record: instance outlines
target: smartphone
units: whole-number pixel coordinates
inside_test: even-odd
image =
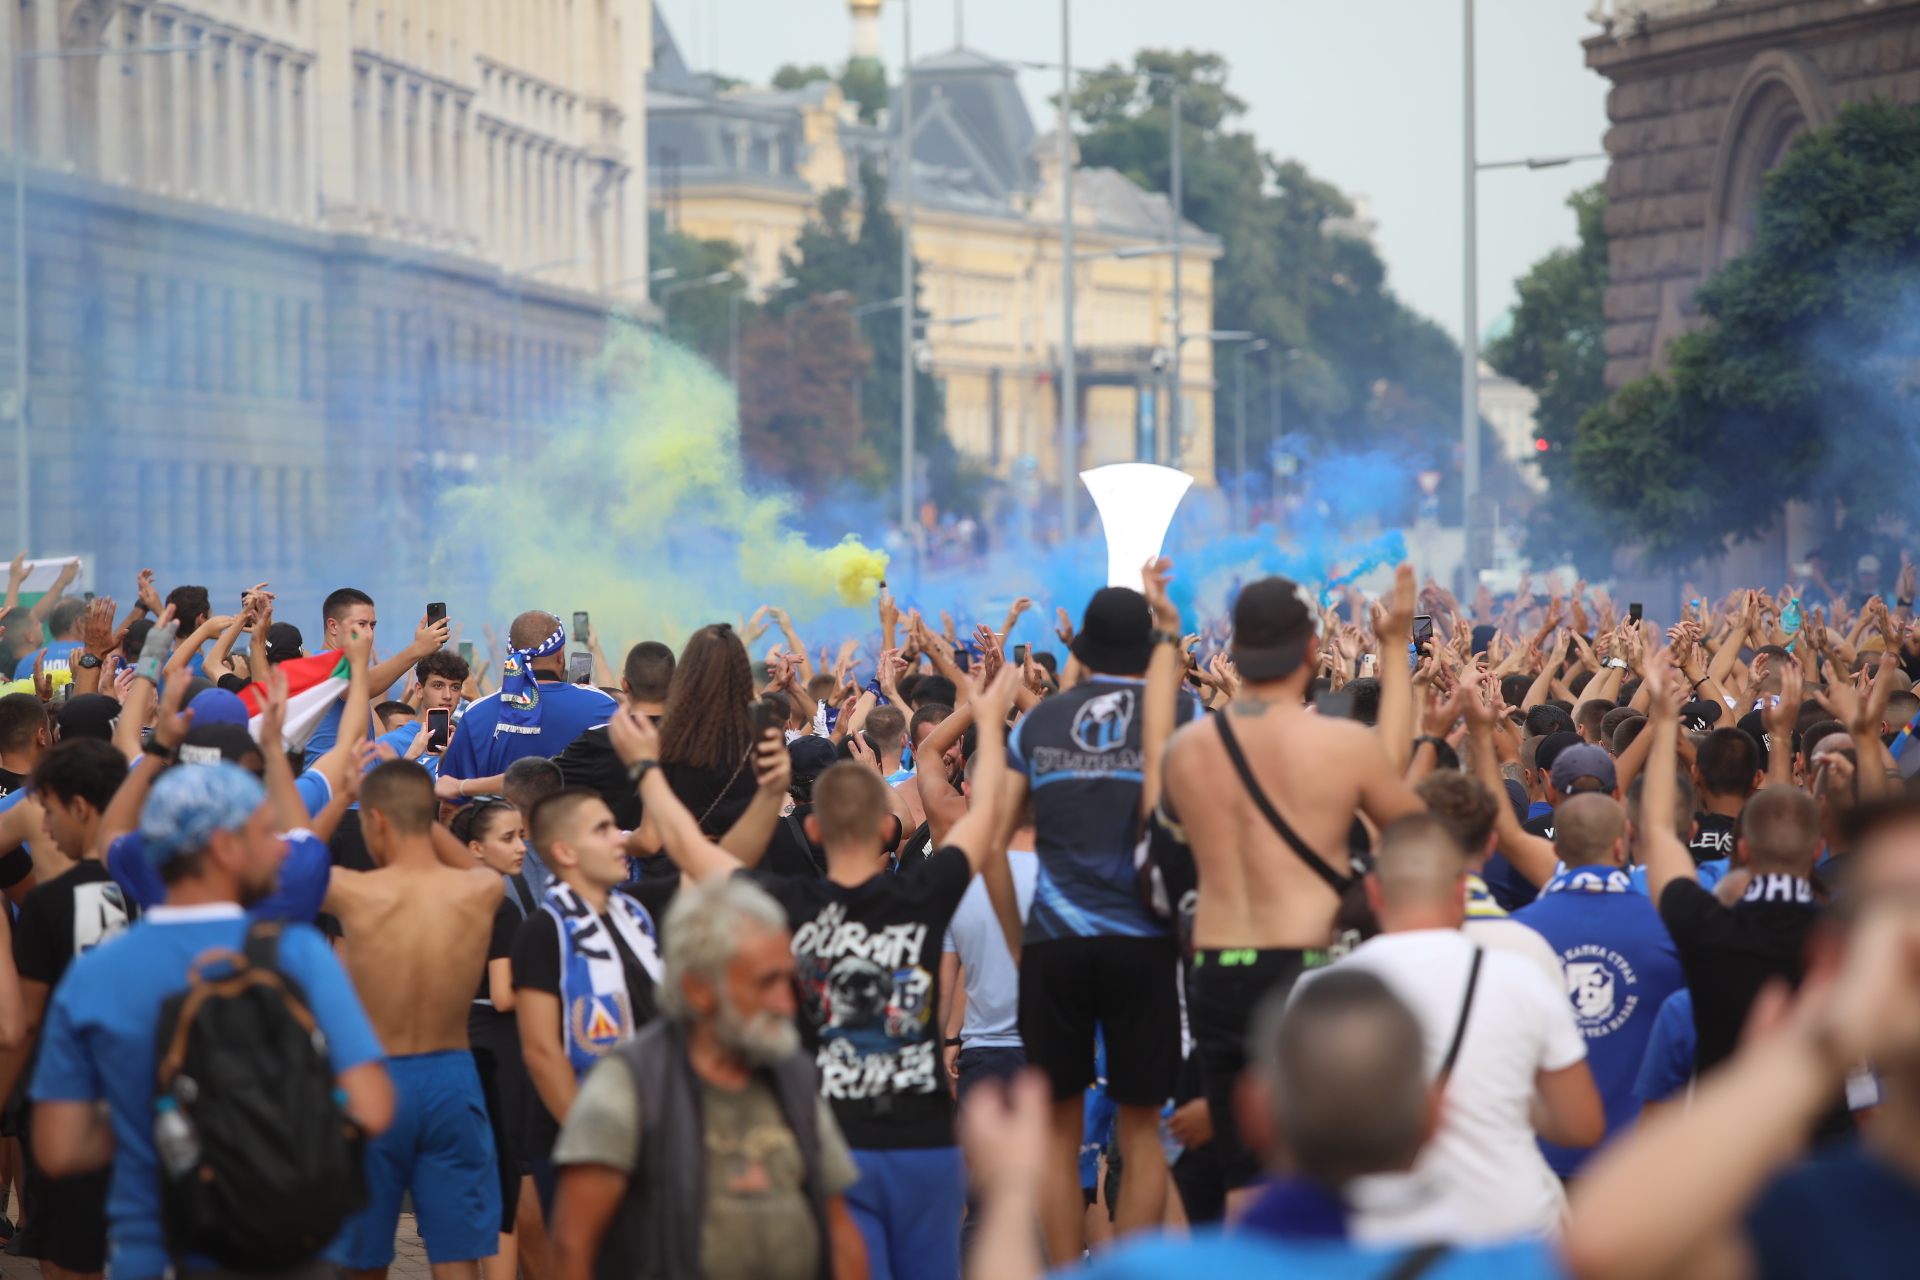
[[[444,602],[436,602],[427,604],[426,615],[427,625],[432,626],[445,619],[447,615],[447,609]]]
[[[1353,695],[1348,692],[1330,692],[1320,695],[1316,700],[1316,708],[1320,715],[1335,719],[1352,719]]]
[[[95,593],[91,591],[83,592],[83,599],[86,604],[91,604],[95,598]]]
[[[1023,666],[1029,661],[1030,645],[1023,643],[1015,646],[1014,660],[1016,664]]]
[[[1635,623],[1640,623],[1643,618],[1643,605],[1639,602],[1633,602],[1629,604],[1629,620]]]
[[[1433,634],[1433,618],[1429,615],[1415,615],[1412,638],[1409,648],[1409,670],[1416,669],[1421,658],[1430,653]]]
[[[588,611],[575,611],[573,615],[572,631],[573,639],[578,643],[586,645],[590,628]]]
[[[468,665],[469,669],[473,667],[475,659],[475,654],[473,642],[464,640],[459,643],[458,649],[461,660]]]
[[[590,684],[592,676],[592,654],[582,651],[575,651],[569,654],[568,665],[568,682],[579,685]]]
[[[777,714],[773,706],[765,700],[757,700],[752,704],[751,717],[753,741],[758,744],[770,729],[784,729],[784,725],[777,719]]]
[[[427,750],[431,752],[443,751],[450,737],[451,711],[447,709],[429,710],[427,730],[429,736]]]

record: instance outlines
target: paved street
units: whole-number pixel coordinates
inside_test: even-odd
[[[390,1280],[430,1280],[430,1267],[416,1230],[413,1215],[407,1214],[401,1217],[396,1239],[396,1258],[389,1272]],[[0,1253],[0,1276],[8,1280],[40,1280],[41,1270],[37,1261]]]

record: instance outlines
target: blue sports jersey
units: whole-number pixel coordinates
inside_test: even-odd
[[[1641,1107],[1634,1090],[1656,1018],[1671,993],[1684,989],[1684,978],[1673,942],[1649,899],[1627,887],[1627,876],[1591,868],[1555,876],[1534,902],[1513,916],[1545,937],[1563,962],[1569,999],[1588,1050],[1588,1061],[1606,1110],[1607,1128],[1603,1144],[1631,1128]],[[1557,1175],[1575,1174],[1592,1149],[1561,1147],[1542,1141],[1541,1148]]]
[[[1686,1086],[1694,1075],[1697,1044],[1697,1034],[1690,991],[1683,987],[1668,997],[1658,1012],[1634,1086],[1635,1099],[1641,1104],[1666,1101]]]
[[[310,923],[318,914],[329,889],[332,865],[329,847],[311,832],[303,829],[286,832],[287,853],[280,866],[276,891],[252,905],[247,912],[250,918]],[[145,855],[143,838],[137,830],[116,838],[109,848],[106,864],[110,875],[135,905],[144,910],[163,903],[166,884]]]
[[[81,641],[55,640],[48,643],[43,650],[33,650],[18,660],[13,679],[27,679],[32,677],[36,658],[43,652],[42,671],[71,670],[71,654],[85,647]]]
[[[551,757],[558,755],[588,728],[607,723],[618,710],[617,702],[596,687],[542,680],[538,682],[541,721],[537,727],[506,725],[500,723],[501,699],[497,692],[470,704],[457,726],[439,767],[440,776],[459,779],[483,778],[502,774],[514,761],[531,756]]]
[[[1043,700],[1018,723],[1008,743],[1009,766],[1027,776],[1033,799],[1040,870],[1025,934],[1028,943],[1064,937],[1165,935],[1170,925],[1153,914],[1140,897],[1134,854],[1140,831],[1138,813],[1142,781],[1141,704],[1145,681],[1097,674],[1079,686]],[[1176,721],[1184,724],[1200,712],[1198,700],[1187,694],[1177,701]]]

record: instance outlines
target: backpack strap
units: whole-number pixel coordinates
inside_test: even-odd
[[[1451,1251],[1451,1246],[1445,1243],[1435,1243],[1419,1247],[1406,1254],[1392,1269],[1382,1275],[1381,1280],[1418,1280]]]
[[[789,813],[782,819],[788,827],[791,835],[810,863],[820,874],[826,875],[826,868],[822,867],[814,854],[812,844],[807,836],[803,823],[797,815]]]
[[[1237,741],[1229,726],[1230,714],[1223,713],[1212,717],[1221,741],[1246,791],[1269,824],[1305,863],[1339,895],[1344,896],[1356,881],[1355,877],[1342,875],[1336,871],[1307,844],[1276,810],[1259,786]]]
[[[278,949],[282,925],[277,921],[261,920],[252,922],[245,937],[243,952],[250,967],[278,972]]]
[[[1470,967],[1463,999],[1453,1036],[1446,1055],[1440,1067],[1437,1078],[1443,1084],[1449,1078],[1461,1049],[1468,1020],[1473,1004],[1485,950],[1476,945]]]

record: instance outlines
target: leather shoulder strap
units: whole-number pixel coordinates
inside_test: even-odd
[[[1224,712],[1212,718],[1221,741],[1245,789],[1269,824],[1305,863],[1338,894],[1343,895],[1355,884],[1355,877],[1340,875],[1303,840],[1277,811],[1261,789],[1229,725],[1230,713]]]
[[[1402,1257],[1396,1265],[1382,1276],[1380,1280],[1418,1280],[1451,1251],[1451,1246],[1444,1243],[1436,1243],[1419,1247]]]

